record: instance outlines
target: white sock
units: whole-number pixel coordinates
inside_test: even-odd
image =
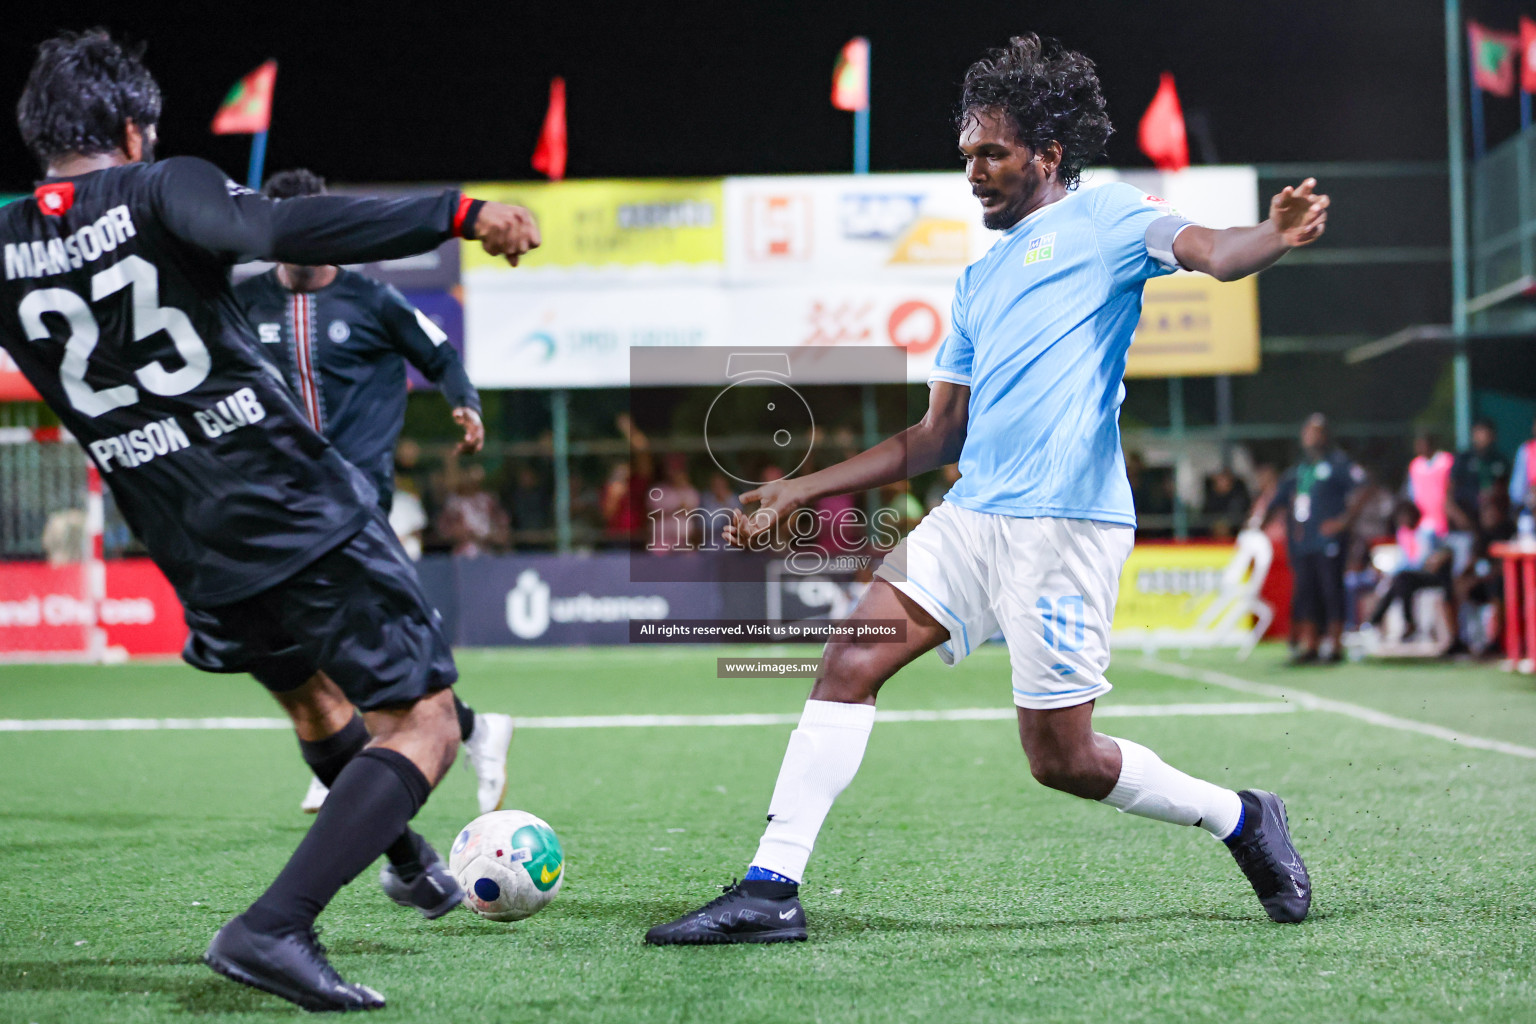
[[[1200,826],[1218,838],[1226,838],[1236,829],[1242,812],[1241,800],[1235,792],[1190,776],[1167,765],[1150,749],[1127,740],[1111,737],[1122,751],[1122,770],[1114,789],[1101,801],[1121,811],[1176,824]]]
[[[861,762],[875,717],[874,705],[807,700],[798,728],[792,733],[770,803],[770,821],[751,864],[800,882],[820,828],[838,795],[851,782]]]

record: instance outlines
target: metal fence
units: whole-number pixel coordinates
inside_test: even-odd
[[[1472,235],[1471,294],[1467,305],[1475,330],[1536,331],[1536,308],[1521,300],[1536,290],[1536,196],[1533,192],[1532,174],[1536,169],[1536,130],[1526,130],[1505,141],[1473,165],[1471,176],[1471,231]]]
[[[44,541],[51,522],[56,524],[55,529],[68,528],[67,521],[59,518],[62,513],[73,512],[82,517],[85,509],[86,459],[83,450],[72,442],[34,443],[29,428],[0,426],[0,559],[43,558],[46,554]]]

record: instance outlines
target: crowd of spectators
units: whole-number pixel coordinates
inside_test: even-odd
[[[1536,466],[1536,425],[1511,462],[1500,447],[1494,423],[1482,419],[1473,426],[1471,447],[1457,454],[1444,449],[1432,433],[1421,433],[1399,484],[1376,468],[1359,465],[1330,441],[1324,417],[1316,414],[1303,426],[1301,458],[1269,487],[1261,486],[1248,525],[1264,530],[1286,554],[1293,577],[1292,634],[1293,662],[1336,662],[1345,658],[1345,632],[1358,630],[1363,649],[1381,649],[1385,621],[1396,610],[1402,629],[1389,640],[1401,650],[1427,651],[1443,656],[1490,654],[1497,649],[1502,621],[1502,575],[1489,547],[1520,532],[1530,534],[1536,498],[1530,467]],[[1435,621],[1420,621],[1418,594],[1437,590]]]
[[[572,458],[567,499],[574,545],[589,550],[644,548],[660,555],[686,548],[715,546],[702,533],[723,524],[722,513],[743,508],[737,497],[757,483],[782,478],[786,472],[770,454],[746,458],[737,478],[725,473],[705,451],[666,451],[645,435],[626,412],[614,418],[614,456]],[[467,558],[489,553],[549,550],[556,544],[553,462],[547,457],[509,458],[488,472],[482,461],[460,461],[448,450],[429,466],[420,444],[405,438],[396,452],[397,493],[390,519],[413,557],[438,552]],[[905,534],[939,501],[960,475],[952,464],[913,483],[893,484],[879,490],[874,503],[895,532]],[[823,524],[849,523],[852,514],[858,526],[824,530],[817,543],[831,554],[861,550],[867,545],[867,509],[863,496],[843,495],[824,499],[812,510]],[[859,444],[851,429],[833,429],[819,437],[801,474],[857,453]]]
[[[1445,654],[1493,649],[1498,639],[1501,578],[1488,546],[1514,535],[1522,511],[1528,522],[1536,502],[1536,436],[1506,453],[1491,422],[1477,422],[1469,449],[1452,454],[1427,432],[1416,438],[1408,466],[1357,462],[1331,441],[1326,420],[1318,414],[1303,425],[1300,458],[1287,468],[1260,462],[1244,473],[1229,465],[1215,469],[1200,483],[1201,502],[1182,508],[1172,468],[1150,466],[1139,451],[1127,451],[1126,468],[1145,535],[1170,535],[1174,510],[1183,514],[1191,537],[1226,541],[1245,528],[1265,531],[1288,563],[1293,577],[1292,642],[1296,661],[1334,661],[1344,658],[1346,632],[1379,629],[1396,607],[1407,640],[1438,635]],[[723,472],[707,452],[667,450],[649,440],[626,413],[614,418],[612,457],[573,459],[567,501],[575,544],[582,549],[646,549],[663,554],[700,545],[713,515],[740,507],[736,497],[750,485]],[[397,496],[392,520],[412,553],[447,552],[463,557],[516,550],[550,550],[556,538],[554,481],[549,458],[509,459],[488,473],[483,464],[447,459],[427,469],[420,446],[405,439],[397,452]],[[874,498],[851,495],[825,499],[813,510],[821,523],[858,522],[857,529],[824,529],[817,542],[828,553],[853,552],[869,545],[866,512],[877,510],[902,535],[938,504],[960,475],[954,464],[917,480],[882,488]],[[860,448],[852,431],[843,428],[821,436],[802,472],[848,457]],[[1416,595],[1430,587],[1444,595],[1437,622],[1419,622]],[[743,473],[762,482],[782,477],[785,471],[766,456]]]

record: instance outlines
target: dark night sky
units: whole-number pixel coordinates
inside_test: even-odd
[[[585,3],[312,3],[304,4],[32,3],[6,17],[0,39],[0,90],[9,105],[20,89],[36,43],[57,28],[101,24],[148,42],[148,59],[167,97],[160,153],[205,155],[242,177],[248,141],[210,136],[206,125],[228,85],[269,55],[281,61],[268,167],[308,165],[338,182],[534,178],[528,164],[553,73],[569,82],[572,177],[845,171],[850,163],[851,116],[829,108],[830,67],[841,42],[860,32],[873,40],[873,169],[944,169],[956,166],[948,121],[964,69],[981,51],[1022,30],[1053,35],[1097,60],[1118,133],[1109,146],[1111,164],[1145,164],[1135,146],[1135,125],[1165,68],[1175,73],[1187,112],[1207,115],[1222,162],[1439,159],[1445,152],[1442,8],[1435,0],[1333,0],[1326,2],[1080,0],[1069,2]],[[28,188],[34,168],[11,128],[0,142],[0,190]],[[1490,0],[1478,7],[1495,23],[1512,25],[1514,9]]]

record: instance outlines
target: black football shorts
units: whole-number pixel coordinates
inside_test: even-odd
[[[186,608],[185,615],[190,632],[183,651],[184,661],[201,670],[219,673],[250,673],[269,690],[279,694],[300,686],[318,671],[324,671],[360,710],[408,704],[455,683],[457,669],[438,615],[426,599],[415,569],[381,512],[375,514],[361,531],[277,585],[236,603],[210,608]]]
[[[1297,555],[1292,558],[1293,581],[1292,619],[1299,622],[1310,622],[1323,629],[1334,623],[1343,623],[1345,616],[1344,557],[1335,543],[1329,550]]]

